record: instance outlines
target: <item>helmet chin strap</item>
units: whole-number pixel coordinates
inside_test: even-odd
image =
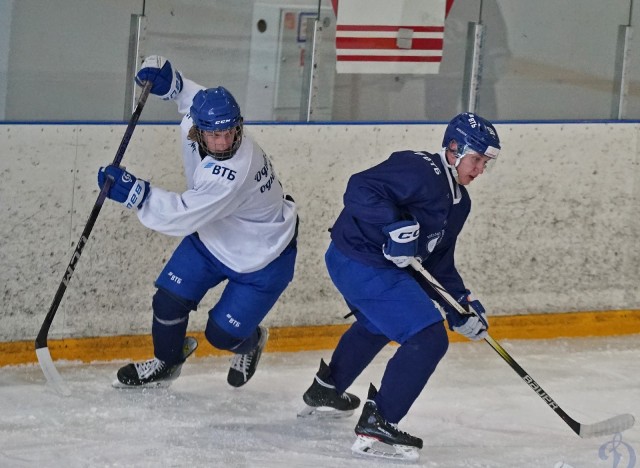
[[[459,184],[459,178],[457,168],[461,162],[462,158],[467,154],[465,153],[459,155],[454,151],[447,147],[444,147],[444,161],[447,167],[452,174],[457,184]],[[456,154],[456,159],[453,165],[450,164],[447,155],[447,150],[455,154]]]

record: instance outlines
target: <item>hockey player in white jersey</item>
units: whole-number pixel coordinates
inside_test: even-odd
[[[143,63],[136,77],[137,84],[152,81],[151,93],[165,100],[174,100],[184,116],[181,123],[183,164],[188,188],[184,193],[169,192],[135,176],[122,168],[111,165],[98,171],[98,183],[101,189],[109,177],[113,181],[107,197],[137,211],[138,219],[147,227],[168,235],[184,237],[155,282],[157,289],[152,301],[154,358],[144,362],[128,364],[118,371],[115,387],[166,386],[179,375],[182,364],[195,345],[185,339],[190,312],[195,310],[207,291],[224,281],[228,281],[217,304],[210,310],[204,336],[214,347],[235,353],[228,375],[228,383],[236,388],[244,385],[253,375],[268,338],[268,329],[260,324],[293,278],[296,255],[297,213],[293,200],[285,195],[269,158],[253,139],[244,133],[242,112],[232,94],[223,87],[207,89],[185,78],[164,57],[150,56]]]

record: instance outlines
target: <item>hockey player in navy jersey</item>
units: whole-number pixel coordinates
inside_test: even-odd
[[[182,157],[188,189],[182,193],[173,193],[137,178],[120,167],[110,166],[100,169],[97,180],[101,189],[108,177],[114,180],[107,197],[137,211],[138,219],[147,227],[167,235],[185,236],[154,283],[157,289],[152,301],[153,314],[152,331],[155,358],[144,362],[128,364],[118,371],[114,385],[120,387],[166,386],[179,375],[182,364],[194,347],[185,338],[190,314],[208,291],[224,281],[228,281],[217,303],[210,312],[204,335],[214,347],[234,352],[227,382],[235,388],[244,385],[253,375],[268,338],[268,329],[260,324],[293,277],[296,254],[297,213],[292,198],[286,197],[269,158],[253,139],[244,133],[241,111],[232,94],[223,87],[206,89],[185,78],[163,57],[151,56],[144,61],[136,77],[138,84],[148,81],[153,83],[151,93],[177,103],[179,112],[184,114],[181,124],[182,138]]]
[[[433,154],[422,151],[402,151],[393,153],[387,160],[351,177],[344,195],[344,207],[331,230],[331,242],[325,256],[328,272],[333,282],[346,301],[356,320],[340,339],[328,365],[323,360],[312,384],[302,397],[307,405],[298,416],[348,416],[359,406],[359,398],[345,392],[384,346],[393,340],[400,345],[387,365],[378,390],[372,385],[355,430],[357,438],[352,448],[353,453],[393,458],[416,459],[423,444],[421,439],[399,430],[398,425],[422,391],[449,346],[442,316],[433,301],[437,301],[444,309],[449,328],[472,340],[479,340],[486,336],[488,325],[483,306],[467,289],[455,266],[454,255],[456,241],[470,210],[471,200],[465,187],[483,173],[487,162],[497,158],[501,145],[493,124],[475,114],[463,113],[455,117],[446,127],[441,152]],[[422,264],[465,309],[472,308],[476,314],[463,315],[445,303],[409,264],[416,257]]]

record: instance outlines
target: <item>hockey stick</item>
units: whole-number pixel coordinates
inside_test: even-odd
[[[489,335],[484,339],[509,365],[538,396],[559,416],[580,437],[585,438],[615,434],[631,428],[636,420],[632,414],[621,414],[593,424],[582,424],[571,418],[513,358],[500,344]],[[440,284],[415,258],[410,265],[427,280],[427,281],[447,303],[461,313],[466,315],[468,313]]]
[[[47,314],[42,324],[35,341],[35,349],[38,361],[47,381],[62,395],[68,396],[70,393],[54,364],[49,350],[47,340],[50,327],[70,281],[80,257],[87,242],[113,181],[108,177],[99,194],[73,254]],[[151,89],[153,82],[146,82],[142,90],[138,102],[129,122],[112,164],[119,167],[123,157]]]

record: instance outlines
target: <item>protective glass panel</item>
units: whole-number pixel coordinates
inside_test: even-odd
[[[446,0],[442,57],[437,74],[336,73],[336,5],[350,0],[235,0],[157,0],[153,2],[116,0],[105,2],[94,0],[5,0],[0,3],[0,121],[124,121],[132,106],[130,55],[139,63],[141,55],[162,54],[189,78],[207,87],[222,85],[231,90],[241,105],[246,121],[446,121],[459,112],[469,110],[469,23],[482,25],[484,33],[480,51],[480,72],[474,110],[490,120],[614,119],[620,103],[618,88],[622,76],[626,82],[622,114],[625,119],[640,119],[640,64],[634,51],[640,47],[640,34],[630,35],[625,75],[621,74],[619,27],[627,24],[637,28],[638,19],[631,18],[632,0],[595,1],[576,2],[515,2],[508,0]],[[177,121],[178,115],[174,107],[150,98],[142,121]],[[399,55],[418,39],[410,29],[397,32],[396,42]],[[132,44],[132,15],[144,15],[139,41]],[[318,18],[316,30],[308,25]],[[362,22],[369,18],[364,10]]]

